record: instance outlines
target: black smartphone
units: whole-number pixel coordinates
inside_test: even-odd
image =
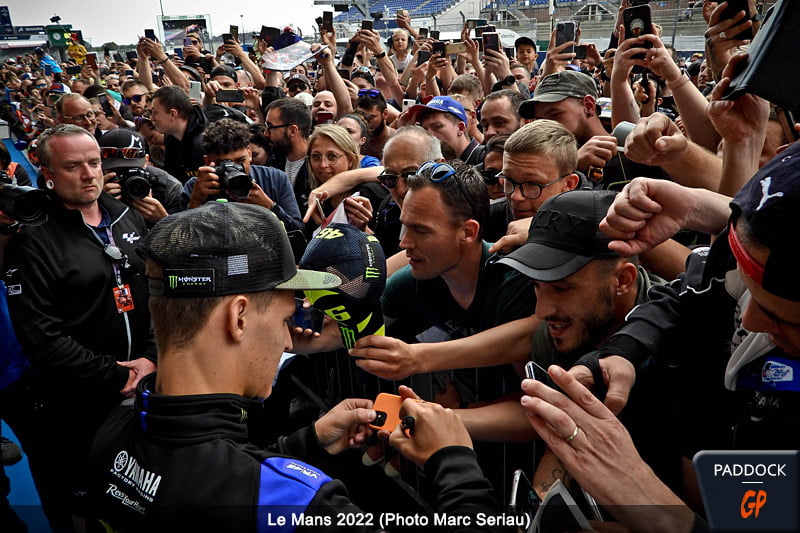
[[[720,17],[720,20],[725,20],[734,18],[735,15],[741,11],[745,11],[746,15],[740,22],[740,23],[752,18],[754,14],[750,12],[749,0],[727,0],[727,6],[723,11]],[[733,36],[728,36],[728,39],[738,40],[739,39],[752,39],[754,36],[752,26]]]
[[[113,55],[113,59],[118,62],[123,62],[124,60],[124,59],[123,55],[117,52],[114,52]]]
[[[304,300],[300,298],[296,298],[296,309],[290,320],[292,327],[300,327],[304,329],[309,329],[315,332],[321,332],[323,321],[325,316],[323,312],[313,307],[304,307]]]
[[[509,59],[515,59],[516,48],[512,47],[504,47],[503,49],[506,55]]]
[[[649,0],[631,0],[630,3],[630,7],[633,7],[641,5],[649,4]]]
[[[154,29],[145,29],[144,32],[144,36],[149,39],[155,41],[157,40]]]
[[[104,94],[98,94],[98,101],[100,104],[106,117],[113,117],[113,109],[109,99],[108,95]]]
[[[182,60],[184,59],[184,55],[183,48],[175,48],[174,51],[175,55],[180,59]]]
[[[81,67],[79,66],[70,66],[65,69],[67,73],[68,74],[73,75],[80,74],[81,72]]]
[[[237,89],[232,90],[221,90],[217,92],[215,98],[218,103],[229,102],[240,103],[244,101],[244,96],[242,92]]]
[[[129,51],[126,51],[125,53],[126,59],[137,59],[138,57],[137,51],[133,50]]]
[[[446,55],[446,46],[444,42],[440,41],[436,41],[432,43],[432,54],[438,54],[442,56]]]
[[[576,40],[577,32],[577,24],[573,21],[569,21],[565,22],[560,22],[556,24],[555,43],[556,47],[568,42]],[[570,48],[564,49],[563,52],[566,53],[574,52],[574,45]]]
[[[575,55],[574,59],[586,59],[587,55],[587,46],[585,45],[580,45],[575,47]]]
[[[418,52],[417,61],[417,66],[421,65],[430,59],[431,54],[429,51],[425,50],[421,50]]]
[[[126,76],[134,76],[134,70],[130,69],[127,69],[125,73]]]
[[[486,30],[485,28],[484,33],[487,32],[497,32],[496,26],[494,25],[486,25]]]
[[[430,38],[434,40],[439,40],[440,38],[440,31],[438,30],[430,30],[429,33]]]
[[[427,28],[419,28],[418,33],[420,39],[427,39],[429,36],[429,29]]]
[[[98,68],[96,54],[92,53],[90,53],[86,55],[86,62],[92,69],[97,70]]]
[[[110,56],[110,51],[108,47],[103,47],[103,52],[104,56]]]
[[[230,25],[229,27],[229,31],[234,41],[239,41],[239,27],[236,25]]]
[[[498,33],[494,32],[484,32],[482,36],[483,37],[484,51],[493,50],[500,52],[500,38]]]
[[[518,469],[514,473],[509,499],[508,507],[510,512],[516,516],[527,516],[532,519],[539,507],[540,502],[538,497],[532,487],[532,484],[522,470]]]
[[[262,40],[266,42],[268,46],[272,46],[279,36],[281,32],[278,28],[264,26],[262,25],[261,31],[259,36],[260,40]]]
[[[481,37],[482,35],[485,31],[489,31],[487,28],[489,27],[485,25],[481,26],[479,26],[475,27],[474,31],[475,33],[475,37]]]
[[[231,33],[223,33],[222,36],[223,43],[226,43],[233,40],[233,37]]]
[[[776,108],[776,113],[784,135],[786,140],[789,142],[800,140],[800,133],[793,128],[796,122],[795,115],[795,111],[779,108]]]
[[[325,31],[333,31],[333,11],[325,11],[323,12],[321,29]]]
[[[372,30],[373,28],[373,21],[371,20],[365,19],[361,21],[361,29],[364,30]]]
[[[348,81],[351,77],[351,73],[349,69],[345,68],[341,69],[337,69],[337,71],[342,78]]]
[[[652,33],[651,9],[649,5],[641,5],[626,9],[623,13],[623,22],[626,39],[633,38]],[[638,65],[633,67],[632,73],[640,73],[644,71],[644,67]],[[647,48],[652,48],[652,43],[648,41],[644,41],[637,46]],[[645,59],[645,54],[636,54],[631,57],[634,59]]]

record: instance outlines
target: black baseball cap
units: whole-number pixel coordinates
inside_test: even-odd
[[[522,36],[517,38],[514,43],[514,47],[517,48],[521,45],[528,45],[533,47],[534,51],[538,51],[538,48],[535,42],[532,38],[526,36]]]
[[[213,68],[210,75],[212,79],[217,76],[226,76],[230,78],[235,82],[238,83],[237,74],[235,69],[228,65],[222,64]]]
[[[605,216],[616,194],[612,191],[597,191],[581,190],[565,192],[551,198],[542,204],[531,223],[526,244],[499,261],[533,279],[546,282],[556,281],[566,278],[585,266],[593,259],[620,256],[607,247],[611,239],[600,231],[599,224]]]
[[[732,211],[731,220],[733,224],[742,217],[748,223],[749,231],[757,242],[770,250],[765,266],[758,265],[763,272],[760,281],[755,279],[765,290],[777,296],[793,301],[800,301],[800,280],[797,276],[797,231],[800,226],[800,144],[794,143],[761,168],[735,196],[730,204]],[[743,269],[747,273],[746,264]]]
[[[144,167],[146,160],[146,143],[139,133],[123,128],[117,128],[107,132],[99,139],[99,145],[101,149],[102,159],[102,169],[106,171],[117,168],[131,168],[136,167],[140,168]],[[117,149],[115,150],[103,150],[105,149]]]
[[[341,278],[331,273],[297,269],[287,234],[281,222],[274,213],[259,206],[218,201],[208,203],[201,207],[174,214],[159,221],[150,231],[139,248],[141,256],[153,261],[164,270],[161,278],[149,277],[150,294],[178,298],[212,297],[257,292],[273,289],[302,290],[335,288],[341,284]]]

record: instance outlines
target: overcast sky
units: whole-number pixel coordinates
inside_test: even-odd
[[[0,5],[9,5],[12,22],[15,26],[28,25],[50,25],[49,19],[55,14],[60,15],[62,24],[72,24],[73,28],[83,30],[83,34],[95,47],[111,41],[121,44],[135,43],[138,35],[142,35],[145,28],[157,28],[157,16],[161,14],[159,0],[126,0],[107,2],[72,2],[60,0],[0,0]],[[324,6],[313,6],[313,0],[161,0],[165,16],[210,14],[211,18],[211,28],[214,34],[218,35],[227,31],[229,25],[235,24],[248,33],[260,31],[261,25],[280,27],[290,24],[300,27],[307,34],[313,34],[314,19],[322,13]]]

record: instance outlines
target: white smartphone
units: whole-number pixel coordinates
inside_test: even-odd
[[[403,112],[407,111],[410,107],[416,104],[416,100],[412,99],[404,99],[402,105],[402,110]]]
[[[201,82],[192,80],[190,82],[190,86],[189,97],[200,101],[201,95]]]

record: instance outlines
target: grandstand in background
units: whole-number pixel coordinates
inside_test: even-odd
[[[348,9],[334,18],[337,34],[341,36],[355,32],[364,18],[374,19],[374,28],[386,36],[396,27],[395,16],[398,8],[409,11],[414,27],[426,27],[446,33],[459,32],[465,19],[473,18],[490,20],[499,28],[505,28],[536,39],[538,43],[546,48],[551,29],[551,21],[575,20],[580,23],[582,40],[596,43],[600,49],[606,49],[620,0],[555,0],[551,19],[549,0],[370,0],[360,4],[366,4],[366,16],[351,2],[344,0],[314,0],[317,5],[337,5]],[[685,52],[702,51],[704,47],[703,33],[706,25],[701,12],[702,0],[651,0],[650,4],[654,23],[662,26],[662,38],[667,43],[674,44],[677,50]],[[765,5],[764,10],[775,2],[756,2]]]

